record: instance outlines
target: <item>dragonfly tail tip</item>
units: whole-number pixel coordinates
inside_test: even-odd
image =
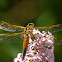
[[[26,53],[26,47],[23,52],[23,56],[22,59],[23,61]]]

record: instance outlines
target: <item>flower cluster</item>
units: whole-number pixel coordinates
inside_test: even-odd
[[[35,40],[33,41],[30,36],[29,40],[29,44],[28,47],[24,60],[22,60],[22,53],[18,53],[17,58],[14,59],[14,62],[54,62],[54,38],[53,40],[54,37],[49,31],[48,34],[44,31],[42,31],[42,33],[38,30],[33,30],[33,34],[37,34],[38,36],[35,35],[34,38],[35,36]]]

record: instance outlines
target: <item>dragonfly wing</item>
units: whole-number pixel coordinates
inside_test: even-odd
[[[17,41],[17,39],[21,39],[21,41],[24,40],[20,37],[25,34],[24,33],[25,32],[20,33],[15,33],[9,34],[11,33],[4,34],[0,34],[0,42],[4,41],[3,42],[9,41],[7,42],[11,41],[14,42],[12,41]]]
[[[62,44],[62,39],[58,38],[57,38],[55,39],[54,40],[54,45],[58,45]]]
[[[55,45],[59,45],[62,44],[62,31],[60,31],[53,33],[53,34],[56,39],[54,39],[55,43]]]
[[[58,25],[54,25],[46,27],[35,27],[35,29],[39,29],[40,31],[44,31],[48,32],[48,31],[52,33],[56,39],[54,39],[55,45],[59,45],[62,44],[62,24],[56,24]]]
[[[3,21],[0,21],[0,29],[3,30],[11,32],[22,31],[23,31],[24,27],[20,26],[12,25]]]
[[[62,24],[58,25],[60,26],[56,26],[51,28],[46,29],[49,31],[52,33],[53,33],[57,32],[62,31]]]
[[[56,24],[58,25],[54,25],[45,27],[36,27],[33,29],[39,29],[41,31],[45,30],[46,31],[51,31],[49,32],[53,33],[57,32],[62,31],[62,24]]]
[[[7,37],[11,36],[22,35],[25,33],[23,31],[22,33],[18,33],[8,34],[0,34],[0,36],[4,36]]]

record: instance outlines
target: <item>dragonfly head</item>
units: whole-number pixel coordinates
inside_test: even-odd
[[[34,24],[32,23],[30,23],[26,26],[29,28],[33,28],[34,26]]]

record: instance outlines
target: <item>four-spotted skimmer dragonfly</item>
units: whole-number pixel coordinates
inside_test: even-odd
[[[20,31],[19,33],[6,34],[0,34],[0,36],[5,36],[6,37],[19,35],[23,35],[24,33],[24,38],[23,51],[23,55],[22,59],[24,59],[26,52],[29,42],[29,33],[30,35],[34,35],[38,36],[38,34],[34,34],[32,33],[33,29],[46,30],[50,31],[52,33],[58,32],[62,30],[62,24],[59,24],[46,27],[34,27],[34,24],[32,23],[30,23],[25,27],[20,26],[12,25],[6,22],[2,21],[0,21],[0,29],[3,30],[11,32]],[[54,39],[58,41],[60,43],[62,43],[62,40],[58,38],[54,37]],[[24,30],[22,33],[21,30]],[[45,37],[45,36],[44,35],[44,37]]]

